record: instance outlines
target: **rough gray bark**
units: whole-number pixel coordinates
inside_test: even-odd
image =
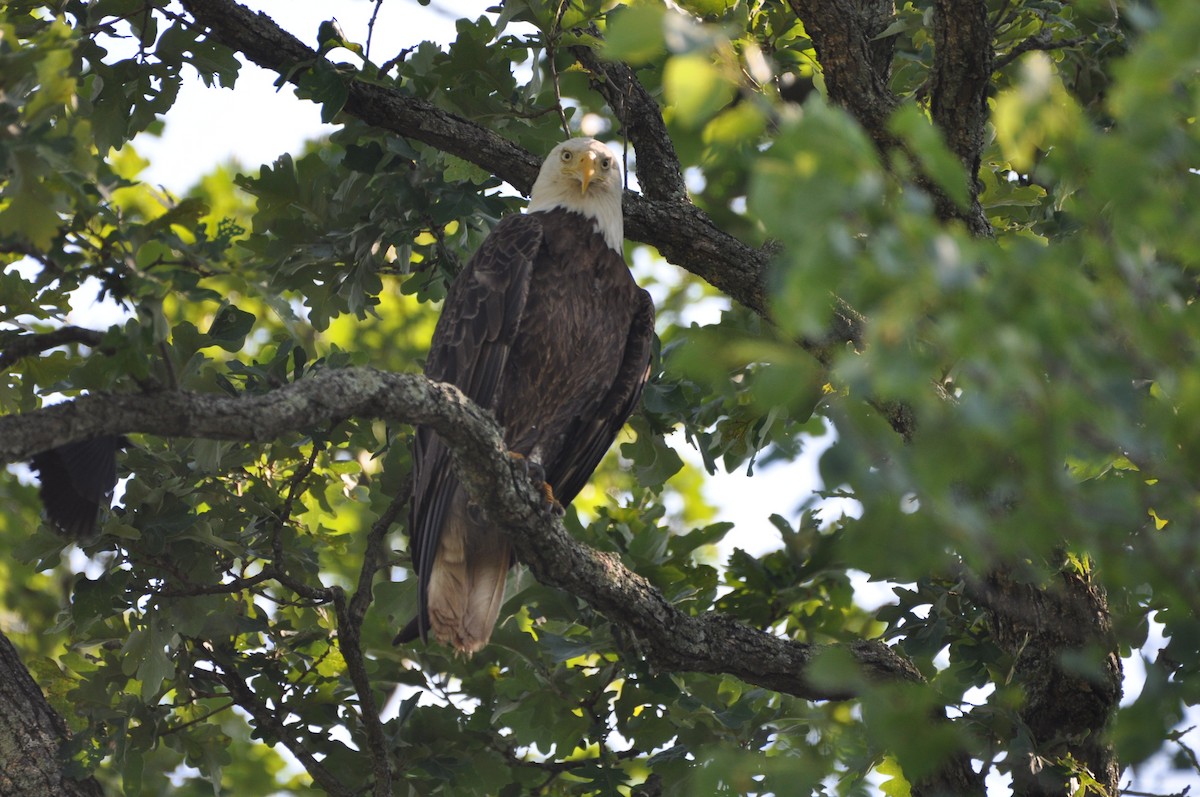
[[[98,346],[102,339],[102,333],[74,326],[65,326],[47,333],[6,335],[2,340],[4,349],[0,351],[0,372],[4,371],[22,358],[68,344],[82,344],[92,347]]]
[[[940,219],[962,221],[974,235],[990,236],[993,230],[977,198],[981,187],[977,179],[987,119],[986,95],[989,88],[993,58],[990,26],[984,0],[936,2],[934,10],[935,63],[930,78],[930,101],[932,116],[950,147],[963,161],[969,176],[969,205],[961,208],[923,172],[920,164],[888,128],[889,119],[901,102],[888,85],[892,50],[888,40],[875,38],[891,23],[895,11],[892,0],[789,0],[789,5],[804,24],[817,52],[831,101],[849,110],[883,153],[895,152],[912,163],[917,184],[933,198]]]
[[[58,752],[69,734],[61,716],[51,707],[23,664],[10,640],[0,632],[0,708],[0,784],[0,797],[98,797],[104,793],[95,779],[77,781],[67,778]]]
[[[803,22],[817,52],[830,100],[851,112],[881,149],[888,149],[897,145],[896,139],[887,129],[887,123],[899,100],[887,85],[889,62],[883,63],[874,37],[885,29],[894,14],[892,0],[873,0],[864,4],[865,9],[850,0],[788,0],[792,10]]]
[[[983,187],[978,177],[986,127],[989,117],[987,99],[994,60],[991,29],[985,0],[937,0],[934,9],[935,58],[930,87],[930,112],[951,150],[961,159],[968,176],[971,202],[968,208],[957,209],[939,204],[938,211],[943,218],[958,216],[975,235],[991,236],[992,228],[979,202],[979,194]],[[935,201],[943,203],[949,200],[937,191]]]

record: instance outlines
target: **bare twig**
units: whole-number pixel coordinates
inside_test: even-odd
[[[998,57],[995,64],[995,70],[1003,70],[1023,54],[1033,51],[1050,51],[1077,47],[1088,41],[1088,36],[1079,36],[1058,40],[1054,40],[1049,32],[1044,31],[1019,43],[1006,53]]]
[[[217,666],[216,677],[225,688],[234,702],[253,717],[259,730],[279,739],[302,764],[314,781],[332,797],[353,797],[355,792],[342,783],[338,777],[322,764],[310,750],[296,738],[285,724],[279,710],[271,708],[238,674],[236,665],[231,657],[205,644],[204,650],[212,662]]]
[[[383,0],[375,0],[374,8],[368,23],[368,32],[366,44],[364,52],[364,59],[370,63],[370,54],[373,38],[374,28]]]
[[[387,564],[387,557],[384,543],[389,530],[396,523],[411,497],[412,484],[410,475],[405,481],[383,514],[376,520],[368,535],[357,587],[349,605],[349,618],[355,627],[359,627],[373,598],[372,587],[375,575]]]
[[[551,31],[547,34],[545,50],[547,63],[551,75],[555,99],[555,104],[565,138],[570,138],[571,132],[562,102],[560,79],[556,61],[558,41],[561,36],[561,27],[563,17],[570,4],[570,0],[559,0],[554,22]]]
[[[179,732],[202,722],[237,705],[236,701],[231,701],[182,723],[168,727],[160,733],[160,738]]]
[[[367,738],[367,747],[374,773],[374,794],[378,797],[389,797],[392,793],[392,775],[386,738],[361,647],[361,625],[372,598],[372,586],[375,575],[386,563],[384,543],[388,531],[409,501],[411,494],[411,477],[397,493],[388,507],[372,527],[368,535],[357,588],[348,603],[341,588],[335,591],[335,605],[338,621],[338,644],[347,665],[347,670],[359,699],[359,713]]]

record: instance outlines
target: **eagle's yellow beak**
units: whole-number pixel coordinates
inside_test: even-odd
[[[590,183],[596,172],[596,153],[588,152],[584,154],[579,167],[581,179],[581,195],[586,193]]]

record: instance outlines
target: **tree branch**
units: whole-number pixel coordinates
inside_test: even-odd
[[[385,541],[388,530],[398,518],[410,500],[412,483],[409,477],[384,512],[373,525],[368,535],[357,588],[348,602],[342,589],[335,587],[335,608],[338,620],[338,645],[347,664],[347,669],[359,699],[359,713],[365,732],[374,774],[373,793],[378,797],[389,797],[392,793],[392,775],[387,741],[361,647],[361,625],[372,598],[373,578],[386,562]]]
[[[626,191],[624,206],[626,233],[632,239],[655,246],[667,260],[688,270],[760,315],[768,315],[765,286],[767,255],[720,231],[705,214],[672,189],[664,189],[664,196],[649,198]],[[528,195],[540,165],[539,158],[488,129],[394,88],[347,78],[348,97],[343,110],[364,122],[431,146],[480,166]],[[299,66],[317,62],[317,53],[284,30],[265,14],[253,12],[232,0],[180,0],[198,23],[208,28],[213,39],[238,52],[256,64],[281,75],[289,75]],[[652,163],[664,155],[660,146],[637,154]]]
[[[806,31],[811,38],[824,74],[830,100],[850,111],[882,150],[892,149],[899,143],[887,128],[887,122],[900,101],[887,85],[887,73],[880,70],[877,56],[872,47],[875,36],[885,28],[891,16],[880,11],[864,11],[848,0],[787,0],[793,11],[803,22]],[[890,7],[890,0],[881,0]]]
[[[653,200],[690,203],[680,164],[657,102],[637,78],[632,68],[622,62],[602,59],[591,47],[579,45],[569,48],[577,60],[592,76],[592,87],[603,96],[617,118],[621,121],[637,153],[639,183],[646,197]],[[599,37],[599,31],[593,27],[588,33]]]
[[[625,127],[636,152],[638,180],[644,194],[626,193],[623,200],[627,234],[632,239],[655,246],[667,260],[680,265],[763,317],[770,316],[765,280],[769,264],[769,253],[763,249],[753,249],[716,227],[708,216],[690,201],[675,148],[664,123],[660,106],[625,63],[601,59],[589,46],[570,47],[575,59],[593,76],[592,87],[601,94]]]
[[[217,667],[214,676],[226,689],[231,699],[254,718],[258,730],[276,738],[299,760],[317,785],[332,797],[352,797],[357,793],[349,788],[332,772],[303,744],[295,736],[293,730],[286,725],[278,709],[271,708],[247,682],[243,680],[232,657],[205,646],[208,656]]]
[[[830,100],[850,111],[881,152],[895,151],[912,164],[915,183],[933,199],[939,219],[962,221],[975,236],[991,236],[991,227],[977,199],[981,187],[977,177],[987,116],[986,93],[990,81],[991,33],[983,0],[960,3],[950,0],[938,0],[935,6],[935,62],[931,78],[935,122],[966,168],[971,201],[969,207],[961,208],[924,171],[920,162],[888,128],[890,117],[901,101],[888,87],[889,45],[877,38],[893,17],[892,0],[871,0],[859,3],[848,0],[788,0],[791,9],[803,22],[818,54]],[[981,53],[970,49],[980,43]]]
[[[1088,40],[1088,36],[1081,36],[1058,40],[1053,39],[1050,31],[1043,31],[1022,41],[1002,56],[996,59],[994,66],[996,72],[1004,69],[1025,53],[1033,51],[1048,51],[1073,48],[1082,44]]]
[[[80,344],[94,348],[100,344],[104,333],[75,326],[65,326],[50,332],[26,334],[13,337],[0,353],[0,372],[6,370],[25,357],[33,356],[57,347],[70,344]]]
[[[495,418],[466,399],[456,388],[412,374],[393,374],[365,368],[326,371],[262,395],[239,397],[179,392],[120,395],[92,395],[25,414],[0,418],[0,464],[27,459],[38,451],[100,434],[145,433],[170,437],[195,437],[263,442],[295,430],[332,425],[355,416],[429,425],[452,449],[455,471],[475,503],[511,537],[518,556],[541,582],[576,594],[635,636],[648,662],[664,670],[731,674],[753,684],[812,700],[850,699],[857,693],[855,679],[839,684],[816,683],[809,677],[809,665],[824,652],[840,650],[857,662],[867,680],[921,682],[921,676],[911,663],[881,642],[867,641],[827,646],[798,643],[746,626],[722,614],[685,615],[642,577],[628,570],[614,554],[598,552],[573,539],[558,519],[544,511],[544,500],[519,465],[508,457]]]
[[[1044,587],[1021,583],[1004,570],[996,570],[983,579],[965,573],[964,593],[988,612],[996,644],[1013,658],[1013,679],[1021,685],[1025,695],[1019,715],[1032,734],[1036,754],[1052,761],[1071,754],[1111,793],[1119,791],[1119,768],[1111,741],[1103,731],[1119,704],[1122,688],[1122,666],[1104,591],[1084,577],[1064,572],[1058,581]],[[1067,789],[1067,779],[1058,768],[1027,765],[1014,761],[1012,769],[1016,794],[1053,796]]]

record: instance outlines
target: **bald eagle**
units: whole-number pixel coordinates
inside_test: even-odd
[[[655,311],[648,293],[636,285],[623,258],[622,181],[618,161],[604,144],[589,138],[573,138],[555,146],[541,167],[526,213],[504,217],[450,287],[432,341],[424,373],[432,380],[451,383],[496,416],[510,452],[525,458],[562,506],[568,505],[586,483],[638,401],[649,372]],[[418,616],[396,637],[398,643],[429,635],[469,656],[486,646],[497,619],[512,558],[509,539],[470,506],[468,496],[451,470],[449,450],[429,428],[417,427],[414,450],[414,490],[409,524],[412,554],[420,591]]]

